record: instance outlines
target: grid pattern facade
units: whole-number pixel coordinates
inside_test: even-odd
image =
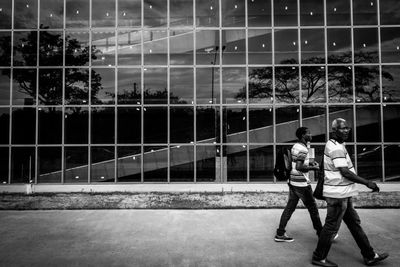
[[[400,137],[395,130],[400,121],[400,5],[396,0],[351,1],[301,0],[66,0],[1,0],[0,7],[0,179],[1,184],[34,182],[39,183],[196,182],[278,182],[272,173],[277,151],[295,143],[295,129],[300,126],[309,127],[314,137],[315,160],[321,160],[325,143],[329,137],[330,122],[337,117],[345,118],[352,127],[348,148],[359,174],[368,179],[397,182],[400,176]]]

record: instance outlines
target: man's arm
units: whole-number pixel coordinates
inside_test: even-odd
[[[374,191],[378,191],[379,193],[379,188],[376,183],[363,178],[350,171],[348,167],[338,167],[339,170],[342,175],[349,180],[356,183],[362,184],[366,186]]]
[[[318,164],[310,166],[305,165],[303,160],[297,160],[296,163],[296,170],[303,172],[307,172],[311,170],[319,170],[319,166]]]

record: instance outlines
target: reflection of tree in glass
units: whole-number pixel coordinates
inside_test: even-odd
[[[118,99],[119,103],[131,103],[131,100],[136,100],[136,99],[140,100],[141,98],[140,90],[138,90],[134,85],[134,87],[133,91],[127,90],[123,90],[123,92],[119,93],[118,94]],[[165,89],[163,91],[159,90],[153,90],[149,88],[144,91],[144,98],[153,101],[166,101],[168,94],[167,88],[163,88]],[[170,94],[170,103],[173,104],[187,104],[187,101],[181,100],[180,96],[175,96],[171,91]],[[115,96],[115,93],[106,92],[106,95],[113,97]]]
[[[356,77],[355,84],[356,92],[359,99],[363,102],[374,102],[379,101],[380,94],[379,75],[379,68],[375,67],[361,66],[357,66],[355,69],[355,79]],[[382,79],[393,81],[393,76],[388,72],[382,69]]]
[[[43,66],[58,66],[62,63],[63,53],[63,38],[61,34],[56,34],[44,31],[40,32],[40,43],[46,45],[41,45],[40,50],[40,64]],[[56,88],[62,81],[62,72],[55,72],[54,76],[46,72],[40,72],[39,80],[41,81],[39,96],[41,103],[48,104],[56,102],[61,96]],[[21,54],[21,60],[14,61],[14,65],[36,66],[37,53],[36,49],[37,45],[37,31],[30,31],[26,38],[21,38],[21,44],[14,46],[14,53]],[[88,72],[80,72],[79,69],[66,69],[66,99],[72,99],[87,94],[83,88],[88,87],[89,76]],[[71,63],[70,66],[79,66],[86,65],[89,60],[89,46],[82,46],[78,40],[66,36],[65,40],[66,60]],[[27,72],[15,72],[13,76],[14,80],[19,83],[19,90],[28,95],[36,97],[36,72]],[[92,82],[91,87],[92,97],[96,97],[97,93],[101,88],[101,77],[96,73],[92,71]],[[10,47],[7,38],[0,38],[0,47]],[[91,51],[92,59],[96,59],[95,52],[99,53],[95,46],[92,46]],[[10,77],[10,69],[3,69],[2,74]],[[1,55],[0,60],[4,60],[9,56],[8,52]],[[80,82],[85,83],[84,87],[73,85]]]

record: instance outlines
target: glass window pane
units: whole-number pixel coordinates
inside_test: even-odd
[[[90,0],[66,0],[66,27],[69,28],[80,28],[89,27],[89,20],[90,8],[89,4]]]
[[[362,177],[369,180],[382,180],[382,154],[381,145],[357,145],[357,174]]]
[[[371,0],[367,1],[363,0],[353,0],[353,21],[354,25],[372,25],[370,24],[376,25],[377,23],[377,1],[375,0]]]
[[[92,65],[111,66],[115,65],[115,40],[116,40],[114,31],[92,31]]]
[[[93,68],[91,71],[91,104],[113,104],[115,101],[115,68]]]
[[[9,131],[10,113],[8,108],[0,108],[0,144],[9,144]]]
[[[381,28],[381,46],[382,62],[389,63],[396,62],[400,62],[400,28]]]
[[[343,103],[345,102],[350,103],[348,102],[353,102],[352,69],[350,66],[328,66],[328,86],[329,102]]]
[[[241,68],[222,68],[222,77],[223,103],[246,103],[246,72],[245,68]]]
[[[302,106],[302,120],[303,126],[309,128],[312,135],[312,141],[315,142],[325,142],[326,140],[327,134],[326,127],[327,119],[326,108],[323,106]]]
[[[185,146],[170,146],[170,182],[194,182],[194,146],[183,145]]]
[[[11,152],[11,183],[33,183],[35,179],[35,147],[12,147]]]
[[[118,146],[117,149],[118,158],[117,165],[117,176],[118,174],[117,182],[141,182],[141,146]]]
[[[37,66],[37,31],[21,31],[19,32],[14,32],[13,55],[13,62],[14,66]]]
[[[219,1],[215,0],[195,0],[196,10],[196,26],[199,27],[218,27],[219,25]]]
[[[12,15],[12,0],[2,0],[1,8],[0,23],[0,29],[11,29]]]
[[[248,16],[248,26],[251,27],[260,27],[271,26],[271,1],[269,0],[253,0],[247,2]]]
[[[299,103],[299,71],[298,67],[275,67],[275,101],[278,103]]]
[[[246,34],[245,30],[222,30],[222,64],[246,64]]]
[[[247,182],[247,145],[230,145],[222,147],[226,150],[227,160],[227,182]]]
[[[88,144],[88,131],[89,117],[87,108],[79,107],[72,107],[70,108],[65,108],[64,121],[65,119],[65,144]]]
[[[88,105],[89,81],[89,69],[77,69],[65,68],[65,104],[70,105]]]
[[[255,67],[253,68],[249,68],[249,74],[248,78],[249,84],[248,83],[249,99],[249,103],[261,104],[262,103],[272,103],[273,101],[272,75],[272,67],[257,68]]]
[[[327,25],[329,26],[350,25],[351,21],[350,6],[350,0],[343,0],[341,1],[326,1],[326,9]]]
[[[325,63],[325,40],[324,29],[301,29],[301,62],[307,64],[314,64]]]
[[[144,31],[143,41],[144,43],[143,47],[144,59],[144,65],[167,65],[168,57],[168,53],[167,48],[168,50],[167,31],[165,30],[154,30],[152,31]]]
[[[92,27],[115,27],[115,18],[116,20],[115,13],[115,0],[92,0]]]
[[[400,122],[400,106],[396,105],[384,105],[383,108],[384,138],[384,142],[399,142],[400,140],[400,136],[397,131],[396,131],[392,129],[397,129]]]
[[[249,108],[249,143],[272,143],[274,139],[273,138],[273,106],[267,107],[253,107]]]
[[[222,27],[244,27],[245,25],[245,1],[243,0],[222,0],[221,2],[222,16]]]
[[[38,107],[38,144],[61,144],[62,140],[62,109],[53,107],[46,108]]]
[[[131,143],[131,144],[135,143],[140,144],[141,142],[141,107],[118,107],[118,112],[117,123],[118,127],[117,131],[118,135],[118,143],[123,143],[121,144],[127,143],[127,144]]]
[[[357,142],[381,142],[381,122],[380,105],[364,105],[362,106],[356,106],[356,111],[357,133]]]
[[[200,107],[196,107],[196,131],[197,143],[212,143],[216,142],[216,136],[219,131],[219,126],[220,116],[219,107],[205,106]]]
[[[114,136],[115,132],[114,123],[115,120],[114,109],[113,107],[107,107],[102,108],[91,108],[91,140],[93,144],[107,144],[114,143]]]
[[[33,29],[37,28],[38,5],[38,1],[36,0],[14,0],[14,28],[19,29]]]
[[[400,145],[385,145],[384,148],[385,171],[385,181],[392,182],[396,182],[400,181],[400,164],[398,164],[400,161]]]
[[[246,122],[247,115],[246,114],[246,107],[223,107],[223,116],[224,114],[223,121],[223,131],[226,132],[226,142],[225,140],[225,136],[223,136],[223,143],[247,143]]]
[[[167,81],[167,68],[149,68],[144,70],[144,86],[143,84],[144,92],[144,104],[167,104],[168,100]]]
[[[297,0],[288,0],[286,1],[274,0],[274,22],[275,26],[297,26]]]
[[[61,147],[38,147],[38,174],[37,183],[61,183],[62,165],[62,152]]]
[[[271,30],[248,29],[248,64],[272,64],[272,34]]]
[[[64,183],[88,183],[88,147],[65,147],[65,155],[64,160],[65,158]]]
[[[10,88],[11,86],[10,81],[10,77],[11,69],[0,69],[0,105],[9,105],[10,101]]]
[[[202,146],[198,145],[197,147],[196,145],[196,181],[199,182],[215,182],[216,180],[216,156],[217,158],[216,150],[216,146]]]
[[[379,66],[355,66],[355,78],[356,102],[379,102],[380,98],[380,91],[379,70]]]
[[[349,127],[353,128],[355,127],[354,122],[354,115],[353,110],[354,112],[353,106],[347,106],[341,105],[343,106],[338,106],[330,105],[329,108],[329,118],[328,116],[329,122],[329,129],[330,133],[332,132],[331,128],[331,124],[334,119],[338,118],[342,118],[346,120]],[[354,139],[354,131],[350,131],[349,136],[347,142],[352,142]],[[349,150],[348,148],[348,152],[351,154]]]
[[[65,47],[66,45],[65,52],[65,64],[68,66],[85,66],[89,65],[89,32],[85,31],[74,32],[70,31],[65,31]]]
[[[7,184],[8,182],[9,164],[9,148],[7,147],[0,147],[0,162],[1,160],[2,164],[0,164],[0,183],[3,184]]]
[[[400,2],[397,0],[380,0],[380,23],[383,25],[400,25]]]
[[[56,31],[41,31],[39,38],[40,42],[39,51],[39,66],[59,66],[63,65],[63,33]]]
[[[62,87],[63,73],[62,69],[39,69],[39,104],[44,105],[62,105]]]
[[[143,122],[144,128],[144,143],[167,143],[167,133],[168,129],[167,127],[168,115],[166,107],[145,107],[144,110],[144,124]]]
[[[220,73],[219,68],[211,67],[213,68],[196,68],[196,92],[197,104],[220,104]]]
[[[310,67],[306,66],[301,68],[301,72],[302,80],[301,84],[302,96],[302,103],[326,103],[326,72],[324,66],[315,66]]]
[[[300,117],[300,111],[299,106],[291,105],[293,106],[278,106],[275,108],[276,116],[276,142],[280,143],[295,142],[297,139],[295,135],[295,132],[300,125],[299,123]]]
[[[383,101],[386,102],[400,102],[400,66],[393,65],[387,66],[389,65],[385,66],[382,66],[382,87]]]
[[[115,178],[115,159],[114,146],[107,146],[99,147],[91,147],[91,173],[90,182],[114,182]]]
[[[193,35],[193,31],[181,30],[171,30],[169,39],[170,41],[170,65],[192,65],[194,58]]]
[[[14,69],[13,76],[13,104],[20,105],[34,105],[36,102],[36,93],[37,95],[36,86],[36,69]]]
[[[141,104],[141,70],[139,69],[118,68],[118,87],[117,92],[118,90],[118,104]]]
[[[269,182],[273,181],[273,176],[274,178],[273,171],[274,167],[273,152],[273,145],[268,146],[264,146],[260,145],[254,146],[254,145],[249,147],[250,175],[250,182],[260,182],[269,181]]]
[[[362,28],[358,29],[354,29],[354,63],[376,63],[379,61],[378,48],[378,33],[376,28]]]
[[[168,148],[165,146],[144,146],[143,165],[143,174],[144,182],[167,182],[168,152]]]
[[[300,22],[301,26],[323,26],[324,24],[324,1],[322,0],[301,0],[300,3]]]
[[[0,32],[0,66],[10,66],[11,64],[11,32]],[[1,19],[1,15],[0,17]]]
[[[193,0],[170,0],[170,27],[191,26],[193,26]]]
[[[141,38],[142,32],[135,30],[126,30],[118,32],[118,65],[141,65]]]
[[[196,31],[196,65],[214,65],[219,64],[220,60],[219,59],[221,51],[219,42],[220,39],[218,30],[204,30],[200,31]]]
[[[118,26],[141,26],[141,0],[118,0]]]
[[[350,29],[345,29],[327,29],[327,43],[328,59],[328,63],[352,63],[351,46],[351,34]]]
[[[298,40],[297,38],[298,34],[297,29],[285,29],[281,30],[275,30],[275,64],[294,64],[298,63]]]
[[[194,85],[193,68],[170,68],[170,104],[193,104],[194,102],[193,93],[194,95]]]
[[[63,28],[64,3],[64,1],[62,0],[40,0],[40,22],[41,28]]]
[[[166,27],[167,25],[167,0],[144,0],[144,7],[143,5],[144,13],[144,20],[143,22],[145,27]]]

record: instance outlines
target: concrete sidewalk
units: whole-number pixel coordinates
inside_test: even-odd
[[[276,243],[273,239],[282,209],[249,209],[245,210],[82,210],[22,211],[0,211],[0,266],[158,266],[294,266],[310,266],[311,256],[317,241],[307,210],[303,209],[296,210],[287,228],[289,234],[296,239],[291,243]],[[391,256],[379,266],[400,266],[400,209],[358,209],[362,224],[374,248],[378,251],[387,251]],[[333,245],[329,257],[341,266],[364,266],[359,250],[346,227],[342,225],[339,238]],[[321,209],[320,214],[323,221],[325,217],[325,210]]]

